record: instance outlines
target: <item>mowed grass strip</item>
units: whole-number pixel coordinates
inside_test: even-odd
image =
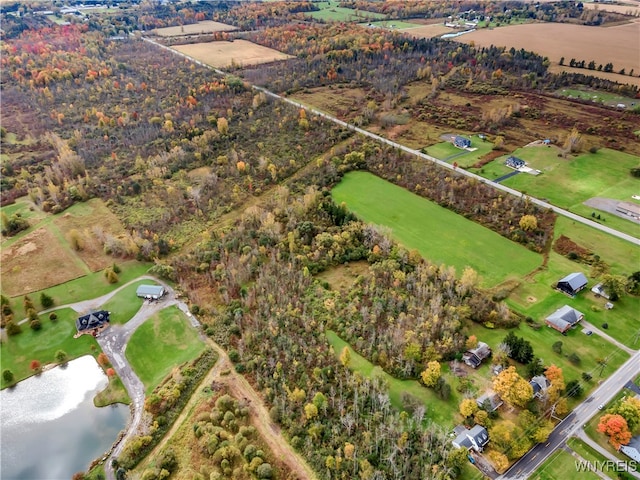
[[[452,387],[451,398],[446,402],[438,398],[433,390],[425,387],[416,380],[400,380],[388,374],[380,367],[373,364],[359,354],[345,341],[332,331],[327,331],[326,336],[329,343],[339,357],[344,347],[348,347],[350,352],[350,361],[348,367],[353,371],[358,373],[367,378],[381,378],[388,386],[388,393],[392,405],[399,410],[404,410],[402,396],[408,394],[426,407],[425,417],[440,425],[453,427],[453,420],[456,415],[458,405],[460,400],[458,392]],[[443,366],[443,373],[447,370]]]
[[[459,276],[468,265],[478,272],[482,279],[481,284],[486,287],[494,286],[509,278],[520,278],[538,267],[542,261],[542,257],[486,228],[417,195],[367,172],[349,172],[332,191],[333,200],[339,204],[343,203],[352,211],[365,221],[390,228],[394,239],[409,249],[417,249],[422,256],[434,262],[455,266]]]
[[[14,373],[15,381],[20,381],[32,375],[30,364],[32,360],[38,360],[43,366],[49,363],[57,363],[55,359],[55,353],[59,350],[66,352],[69,360],[88,354],[97,355],[99,348],[95,339],[89,335],[83,335],[78,338],[72,338],[76,332],[75,322],[78,313],[68,307],[54,311],[58,317],[56,322],[51,321],[48,314],[40,316],[42,327],[39,331],[32,330],[27,323],[21,324],[22,332],[16,335],[10,336],[0,344],[0,352],[2,360],[2,370],[9,369]],[[6,386],[3,380],[2,387]]]
[[[174,368],[198,356],[205,348],[204,342],[199,338],[198,333],[188,322],[184,314],[175,306],[171,306],[148,319],[137,329],[131,337],[126,349],[126,356],[132,367],[143,383],[148,396]]]

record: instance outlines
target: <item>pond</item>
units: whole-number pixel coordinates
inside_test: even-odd
[[[67,367],[57,367],[25,380],[12,389],[5,389],[0,392],[0,426],[2,433],[0,469],[3,480],[69,480],[74,473],[87,470],[91,462],[108,451],[120,432],[125,427],[129,414],[129,406],[121,405],[99,408],[92,405],[95,394],[106,387],[108,379],[92,356],[84,356],[68,363]]]

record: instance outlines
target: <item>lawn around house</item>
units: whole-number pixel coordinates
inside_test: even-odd
[[[136,314],[143,304],[143,299],[137,297],[136,292],[137,288],[141,285],[157,285],[157,282],[147,279],[137,281],[129,285],[121,290],[101,306],[101,309],[111,312],[110,319],[110,324],[123,324],[127,322]]]
[[[34,374],[30,367],[31,360],[38,360],[42,366],[51,363],[58,363],[55,359],[55,353],[59,350],[66,352],[69,360],[88,354],[97,355],[99,348],[95,339],[90,335],[83,335],[78,338],[72,338],[76,332],[75,322],[78,314],[70,308],[63,308],[55,311],[58,317],[56,322],[52,322],[47,314],[40,316],[42,327],[39,331],[32,330],[27,323],[21,324],[22,332],[16,335],[10,336],[0,344],[0,350],[2,361],[2,370],[8,369],[13,372],[15,382],[20,381]],[[2,381],[3,388],[7,385]]]
[[[468,325],[468,334],[476,336],[479,341],[485,342],[495,351],[510,331],[530,342],[535,355],[543,360],[546,365],[554,364],[563,370],[565,384],[574,379],[583,382],[585,392],[583,399],[587,396],[589,390],[595,387],[599,380],[609,376],[629,358],[629,354],[615,347],[605,340],[595,334],[590,336],[585,335],[580,327],[568,331],[566,336],[543,324],[539,330],[535,330],[523,322],[516,329],[488,329],[481,325],[473,323]],[[558,354],[553,351],[552,346],[557,341],[562,341],[562,354]],[[525,365],[515,364],[521,376],[528,378]],[[581,377],[583,371],[592,374],[592,380],[585,384]],[[573,353],[577,354],[580,360],[580,364],[572,364],[568,357]],[[597,359],[607,357],[607,363],[604,369],[597,363]],[[582,399],[575,400],[570,399],[569,403],[570,407],[575,403],[579,403]]]
[[[427,154],[452,164],[455,162],[460,166],[465,168],[470,167],[478,162],[480,158],[484,156],[493,149],[493,145],[490,141],[483,140],[477,135],[467,136],[471,141],[471,147],[476,150],[469,151],[455,147],[451,142],[444,142],[429,146],[423,149]]]
[[[199,337],[197,330],[192,327],[181,310],[175,306],[171,306],[146,320],[133,334],[128,342],[125,354],[133,369],[145,386],[145,391],[147,395],[176,367],[195,358],[205,350],[205,344]]]
[[[574,451],[584,459],[590,462],[595,465],[598,464],[602,465],[602,462],[609,460],[590,446],[580,439],[572,437],[567,440],[567,445]],[[613,476],[612,473],[604,471],[605,475],[613,480],[616,480],[617,477]]]
[[[408,249],[417,249],[423,257],[435,262],[454,266],[459,276],[468,265],[478,272],[483,286],[488,287],[494,286],[508,279],[519,279],[537,268],[542,263],[542,257],[520,245],[507,239],[492,231],[405,189],[367,172],[354,171],[346,174],[338,185],[333,188],[332,196],[337,205],[342,203],[364,221],[390,228],[393,238]]]
[[[550,456],[538,469],[531,478],[531,480],[555,480],[559,479],[568,480],[600,480],[599,476],[590,471],[578,472],[576,466],[577,459],[564,450],[559,449]]]

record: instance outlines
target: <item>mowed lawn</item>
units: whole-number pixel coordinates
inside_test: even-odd
[[[133,333],[126,348],[125,354],[132,367],[143,383],[148,396],[174,368],[197,357],[205,348],[204,342],[199,338],[198,333],[189,323],[182,311],[175,306],[171,306],[148,319]]]
[[[494,286],[510,278],[519,279],[536,268],[543,262],[540,255],[430,201],[367,172],[349,172],[332,191],[333,200],[339,204],[343,203],[364,221],[390,228],[394,239],[410,250],[417,249],[422,256],[434,262],[454,266],[460,276],[467,265],[479,273],[482,285],[486,287]]]
[[[568,159],[557,157],[557,148],[527,147],[514,151],[513,155],[528,161],[531,168],[541,170],[544,174],[536,176],[525,174],[517,175],[503,182],[507,186],[526,192],[534,197],[548,199],[551,203],[564,208],[572,208],[593,197],[604,197],[632,201],[631,194],[638,194],[638,181],[630,178],[629,170],[640,163],[640,157],[605,148],[600,149],[597,153],[587,153]],[[503,162],[505,158],[500,158],[495,162]]]
[[[469,151],[455,147],[451,142],[444,142],[429,146],[424,149],[427,154],[451,164],[455,162],[462,167],[469,167],[477,163],[481,157],[492,151],[493,145],[491,142],[481,139],[476,135],[468,137],[471,141],[471,148],[476,149],[473,151]]]
[[[49,321],[49,315],[40,316],[42,327],[39,331],[32,330],[27,323],[21,325],[22,333],[10,336],[0,344],[0,355],[2,359],[2,370],[9,369],[14,373],[15,381],[20,381],[32,375],[30,364],[32,360],[37,360],[43,366],[49,363],[55,363],[55,353],[59,350],[66,352],[69,360],[88,354],[97,355],[99,348],[95,339],[89,335],[83,335],[78,338],[72,338],[76,332],[75,321],[78,313],[69,308],[55,310],[58,317],[56,322]],[[7,385],[2,380],[2,386]]]
[[[543,360],[545,365],[555,364],[563,370],[565,382],[572,380],[578,380],[582,382],[581,374],[588,371],[594,379],[589,383],[584,384],[585,392],[596,386],[597,381],[610,375],[629,358],[629,354],[617,348],[596,334],[588,336],[583,333],[581,327],[568,331],[566,336],[547,326],[542,322],[542,327],[537,331],[523,322],[518,327],[510,330],[504,329],[488,329],[478,324],[469,324],[468,335],[476,335],[479,341],[486,342],[495,352],[509,332],[513,332],[516,336],[524,338],[531,343],[535,355]],[[553,351],[552,346],[557,341],[562,342],[562,353],[558,354]],[[527,379],[525,365],[516,364],[519,373]],[[574,353],[581,359],[578,364],[571,363],[568,357]],[[597,358],[607,358],[607,364],[603,369],[597,362]]]
[[[127,322],[136,314],[143,304],[143,299],[137,297],[136,292],[137,288],[141,285],[157,285],[156,282],[149,280],[139,280],[125,287],[117,293],[101,306],[101,309],[111,312],[110,319],[110,324],[123,324]]]
[[[600,477],[594,473],[589,471],[578,472],[576,468],[576,462],[579,461],[569,453],[561,449],[553,453],[538,469],[531,478],[531,480],[555,480],[559,479],[568,480],[600,480]]]

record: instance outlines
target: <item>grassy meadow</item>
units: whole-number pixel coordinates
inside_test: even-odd
[[[38,331],[34,331],[26,323],[22,325],[22,333],[9,337],[0,344],[0,352],[2,360],[2,370],[8,369],[13,372],[16,382],[25,379],[33,374],[30,366],[31,360],[38,360],[42,366],[51,363],[58,363],[55,359],[55,353],[59,350],[66,352],[69,360],[88,354],[96,356],[100,349],[95,339],[89,335],[83,335],[78,338],[72,338],[76,331],[75,322],[77,315],[75,311],[70,308],[62,308],[55,311],[58,317],[56,322],[50,321],[47,314],[40,317],[42,328]],[[6,386],[3,380],[2,387]]]
[[[565,450],[559,449],[550,456],[538,469],[531,478],[531,480],[555,480],[559,479],[568,480],[598,480],[601,478],[593,472],[577,472],[575,464],[578,460]]]
[[[365,221],[389,228],[395,240],[408,249],[417,249],[423,257],[435,262],[454,266],[460,275],[466,266],[474,268],[482,278],[481,284],[486,287],[494,286],[508,279],[521,278],[541,265],[542,259],[540,255],[432,202],[367,172],[349,172],[332,191],[333,200],[338,204],[345,203],[347,207]]]
[[[199,338],[198,333],[188,322],[183,313],[175,305],[167,308],[145,321],[132,335],[126,349],[126,356],[130,364],[145,386],[145,391],[148,396],[175,367],[198,356],[205,348],[204,342]]]
[[[316,20],[331,22],[362,22],[366,20],[380,20],[386,17],[382,14],[360,10],[356,10],[348,8],[340,7],[338,2],[329,2],[317,2],[315,5],[321,9],[317,11],[307,12],[306,15]]]

